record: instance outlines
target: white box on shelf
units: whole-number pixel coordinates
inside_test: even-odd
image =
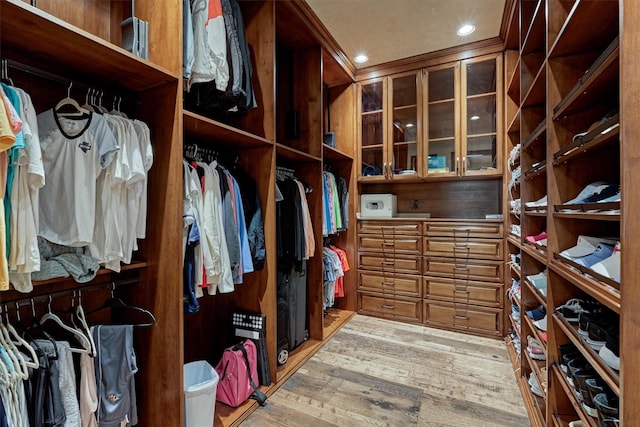
[[[362,194],[360,197],[360,218],[390,218],[396,216],[397,210],[397,196],[392,194]]]

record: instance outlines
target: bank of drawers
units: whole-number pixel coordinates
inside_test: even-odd
[[[476,334],[496,337],[502,333],[501,315],[504,302],[503,268],[503,224],[499,222],[449,221],[432,221],[362,220],[358,223],[358,308],[360,313]]]

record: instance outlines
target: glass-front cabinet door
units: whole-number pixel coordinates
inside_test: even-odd
[[[459,83],[459,65],[458,63],[426,69],[424,73],[425,87],[425,112],[423,116],[425,131],[423,158],[424,163],[423,176],[437,176],[458,175],[460,167],[459,140],[459,131],[460,127],[458,123],[459,99],[458,93]]]
[[[361,177],[374,177],[384,178],[388,172],[386,167],[387,163],[387,157],[385,151],[385,113],[384,106],[386,102],[386,79],[380,78],[366,82],[360,85],[360,135],[361,139],[360,144],[360,157],[361,169],[360,173]]]
[[[421,124],[419,120],[421,116],[421,100],[422,96],[421,77],[419,72],[411,72],[391,76],[389,80],[389,102],[391,106],[389,117],[391,121],[388,125],[389,157],[388,156],[389,173],[393,179],[401,179],[407,177],[417,177],[420,171],[421,145]]]
[[[501,104],[499,96],[502,76],[501,69],[501,57],[492,56],[491,58],[481,58],[462,61],[462,118],[461,175],[495,174],[499,175],[501,171],[502,155],[501,144],[499,140],[501,133],[498,127],[502,125],[500,108]]]

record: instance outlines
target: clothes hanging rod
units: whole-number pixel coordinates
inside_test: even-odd
[[[99,87],[65,77],[31,66],[12,60],[6,58],[2,58],[2,61],[9,67],[15,70],[30,74],[35,76],[66,87],[73,83],[73,86],[81,89],[87,91],[91,89],[103,91],[108,95],[112,97],[118,97],[127,102],[134,105],[141,105],[140,101],[134,100],[128,97],[124,97],[109,90],[105,90]]]
[[[14,300],[2,301],[0,305],[12,304],[8,307],[12,307],[18,309],[25,306],[30,306],[34,304],[46,302],[57,299],[68,296],[72,296],[79,293],[87,293],[102,290],[139,283],[140,279],[138,275],[133,276],[135,277],[104,282],[99,284],[90,285],[51,293],[44,294],[33,297],[25,297]]]

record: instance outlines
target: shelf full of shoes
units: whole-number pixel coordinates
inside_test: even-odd
[[[548,425],[547,397],[548,371],[546,362],[548,353],[546,326],[547,301],[544,286],[546,281],[547,211],[547,169],[546,156],[547,146],[546,81],[547,77],[545,7],[545,1],[522,1],[520,5],[520,165],[520,196],[521,288],[521,360],[520,381],[526,381],[528,389],[523,391],[532,425]]]
[[[618,425],[621,394],[619,348],[620,315],[621,311],[620,284],[621,228],[620,199],[621,155],[619,101],[620,85],[619,2],[574,2],[549,1],[549,15],[556,17],[548,24],[547,82],[547,114],[550,120],[547,126],[549,199],[548,229],[549,333],[548,363],[553,371],[555,399],[549,402],[549,412],[579,419],[587,426]]]

